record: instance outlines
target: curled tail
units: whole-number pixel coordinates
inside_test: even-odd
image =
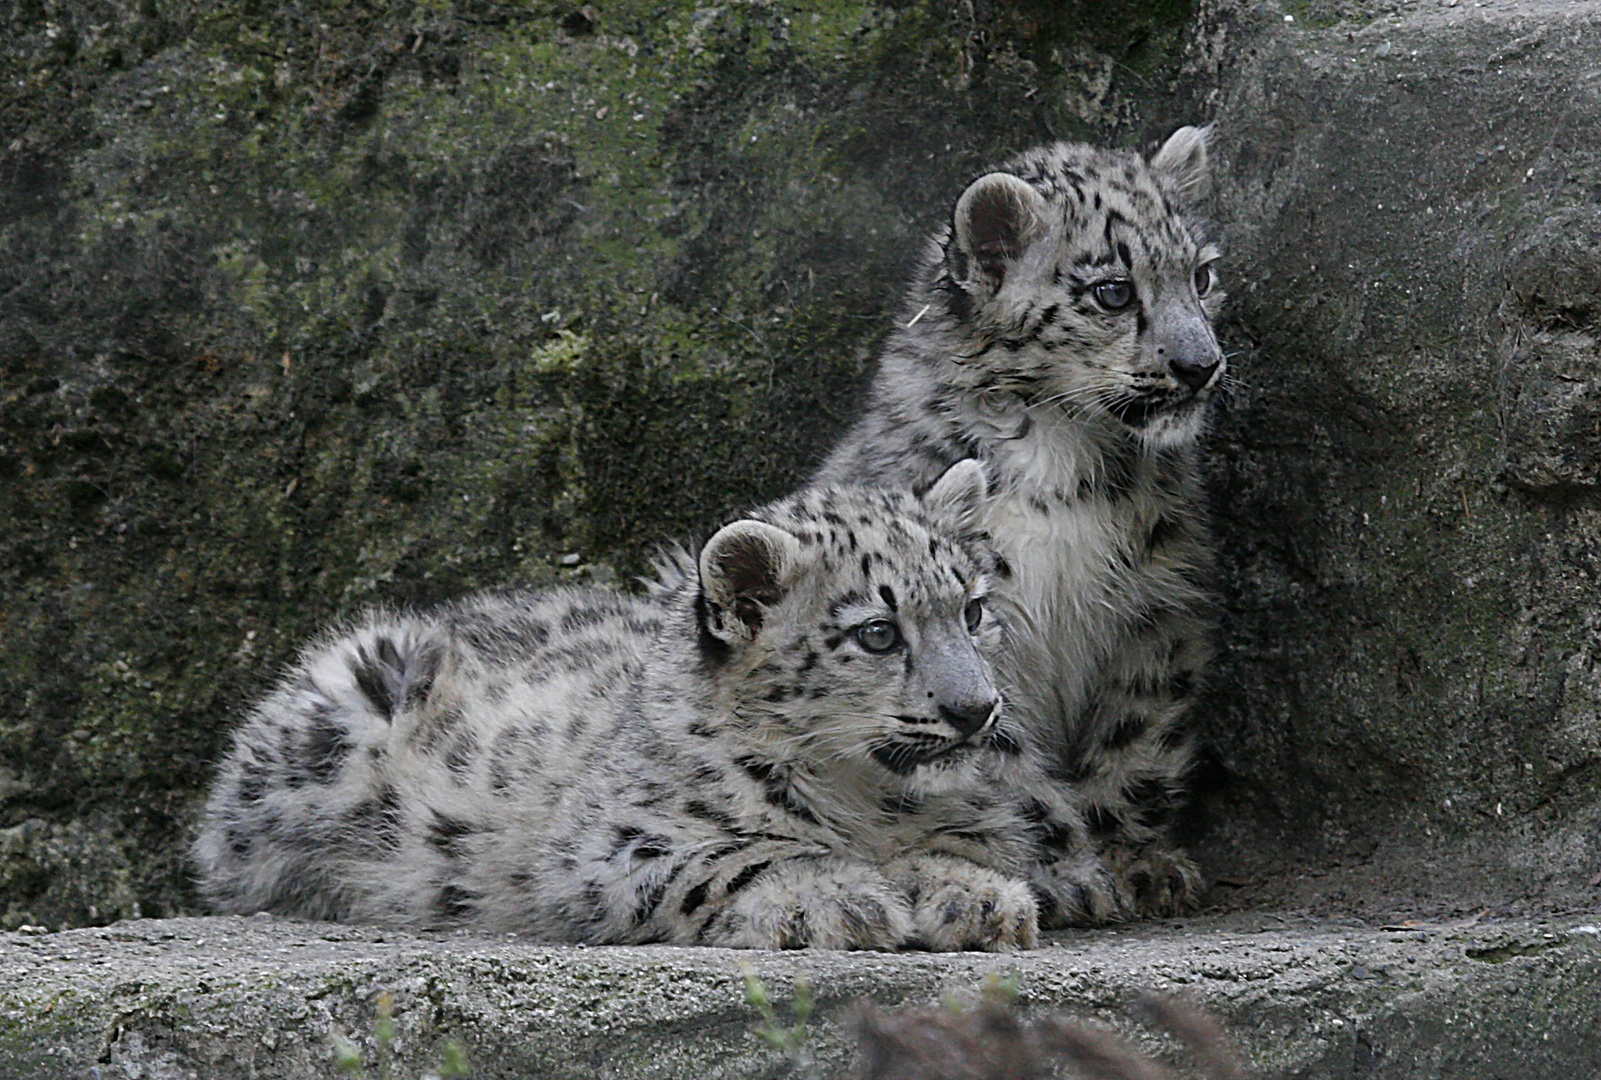
[[[400,795],[390,779],[391,761],[432,690],[446,655],[445,636],[435,624],[420,618],[379,613],[345,633],[331,635],[311,646],[239,728],[207,802],[193,851],[203,895],[219,910],[239,913],[268,910],[314,918],[342,918],[362,906],[361,865],[390,856],[401,844],[407,825]]]

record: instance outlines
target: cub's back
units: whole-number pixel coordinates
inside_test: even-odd
[[[313,643],[237,730],[207,804],[195,850],[203,893],[222,911],[272,910],[319,918],[374,918],[388,923],[433,921],[445,905],[437,867],[461,836],[460,822],[481,819],[509,796],[527,813],[554,802],[592,747],[613,737],[620,702],[636,685],[645,653],[663,626],[660,601],[607,592],[566,590],[482,594],[425,614],[374,613]],[[391,903],[419,911],[373,913],[371,905]]]

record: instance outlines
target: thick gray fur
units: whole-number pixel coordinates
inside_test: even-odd
[[[996,595],[1011,625],[998,670],[1010,714],[1021,721],[1042,758],[1016,781],[1024,798],[1078,803],[1091,835],[1064,826],[1054,813],[1038,829],[1043,854],[1036,875],[1079,887],[1079,901],[1046,912],[1051,922],[1094,922],[1139,912],[1169,913],[1189,905],[1201,891],[1201,875],[1167,836],[1194,754],[1184,719],[1209,658],[1211,546],[1203,513],[1196,442],[1227,369],[1211,324],[1223,300],[1197,203],[1208,191],[1205,130],[1182,128],[1148,161],[1135,153],[1061,143],[1026,152],[970,185],[927,251],[898,327],[886,346],[867,412],[826,461],[815,482],[928,486],[954,461],[977,457],[987,469],[992,495],[984,521],[1002,557]],[[1032,788],[1041,773],[1050,773],[1046,792]],[[1093,839],[1102,864],[1083,857]]]
[[[569,589],[480,595],[425,614],[375,614],[312,645],[238,729],[208,802],[194,851],[203,892],[222,912],[270,911],[416,928],[466,927],[586,943],[676,942],[751,947],[1014,949],[1035,943],[1037,904],[1025,878],[1032,850],[1024,812],[994,780],[1019,745],[1002,712],[988,661],[1001,629],[983,603],[992,578],[990,552],[973,526],[985,489],[980,467],[964,462],[923,497],[855,489],[812,489],[720,529],[695,560],[682,551],[665,558],[648,596]],[[900,645],[875,653],[863,641],[885,642],[885,623],[897,629]]]

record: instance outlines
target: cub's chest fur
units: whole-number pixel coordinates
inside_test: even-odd
[[[989,444],[988,461],[994,481],[985,524],[1009,571],[999,589],[1012,616],[1006,667],[1014,691],[1034,695],[1047,690],[1057,708],[1072,712],[1082,703],[1089,679],[1150,611],[1192,591],[1186,576],[1194,561],[1193,542],[1184,524],[1189,512],[1182,498],[1185,462],[1175,455],[1141,454],[1135,446],[1119,447],[1114,431],[1107,443],[1085,437],[1084,424],[1067,424],[1049,416],[1026,423],[1018,437]]]

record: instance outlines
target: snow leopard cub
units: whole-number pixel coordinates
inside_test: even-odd
[[[993,495],[984,522],[1001,554],[996,594],[1011,626],[997,669],[1008,705],[1045,759],[1014,785],[1028,799],[1043,768],[1051,798],[1079,801],[1091,835],[1054,823],[1038,832],[1044,851],[1035,875],[1078,898],[1045,914],[1047,922],[1097,922],[1135,911],[1167,914],[1193,903],[1203,886],[1198,871],[1166,836],[1194,751],[1183,721],[1208,661],[1211,549],[1203,514],[1196,443],[1227,367],[1211,325],[1224,297],[1197,207],[1209,188],[1205,130],[1178,130],[1152,158],[1064,142],[1024,153],[974,181],[956,201],[951,224],[933,238],[907,301],[905,324],[889,338],[866,414],[826,461],[815,482],[928,486],[954,461],[976,456],[987,468]],[[1092,837],[1110,872],[1082,858]]]
[[[695,560],[683,551],[664,559],[649,596],[580,589],[480,595],[423,615],[376,614],[313,645],[239,729],[210,796],[195,849],[203,893],[223,912],[278,912],[419,928],[462,927],[583,943],[675,942],[742,947],[1013,949],[1035,944],[1037,903],[1023,880],[1030,849],[1026,823],[993,782],[1001,747],[1014,745],[986,659],[1000,632],[986,605],[991,555],[973,529],[985,487],[980,466],[958,463],[922,497],[860,489],[816,489],[767,507],[716,532]]]

